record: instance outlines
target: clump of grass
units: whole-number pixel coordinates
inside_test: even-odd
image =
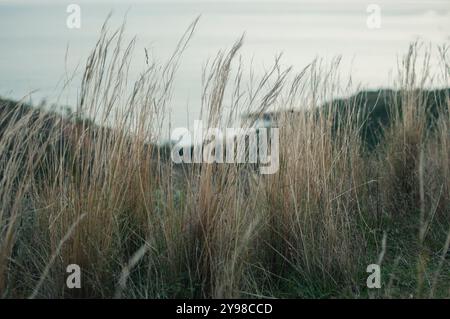
[[[1,112],[0,159],[0,294],[4,297],[99,297],[148,298],[195,297],[216,298],[239,297],[425,297],[448,296],[450,285],[448,255],[450,239],[450,140],[450,99],[439,100],[431,125],[425,88],[428,84],[428,56],[419,72],[416,66],[421,48],[413,44],[402,64],[398,91],[401,97],[392,99],[390,120],[378,145],[369,150],[365,147],[361,131],[370,114],[352,99],[345,103],[346,116],[333,99],[347,92],[339,76],[339,58],[326,65],[318,59],[297,74],[290,68],[283,68],[278,57],[267,72],[258,78],[250,71],[250,84],[245,81],[245,69],[238,55],[244,39],[239,39],[229,51],[221,52],[206,67],[203,74],[202,117],[210,128],[233,126],[244,113],[260,116],[269,111],[278,114],[276,124],[280,130],[280,168],[274,175],[260,175],[252,164],[217,164],[176,165],[172,163],[157,142],[161,137],[164,121],[168,120],[172,85],[178,65],[196,26],[195,20],[180,40],[173,54],[164,65],[149,61],[139,78],[130,86],[128,68],[134,45],[133,40],[124,46],[124,26],[111,34],[106,24],[86,65],[75,114],[65,117],[16,107],[9,113]],[[367,291],[365,267],[374,262],[382,263],[383,287],[379,292]],[[74,263],[80,265],[82,272],[82,289],[69,290],[65,284],[66,266]],[[447,49],[440,50],[444,70],[437,84],[447,86],[449,73]],[[255,117],[242,122],[247,129],[253,125]]]

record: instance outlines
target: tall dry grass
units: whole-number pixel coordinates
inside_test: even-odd
[[[174,165],[157,144],[171,104],[172,85],[181,56],[194,32],[196,20],[187,30],[167,63],[160,65],[151,60],[132,86],[127,73],[135,42],[124,43],[123,28],[111,33],[105,24],[99,40],[86,64],[76,111],[70,118],[33,111],[23,112],[18,106],[8,117],[3,113],[0,140],[0,293],[3,297],[102,297],[147,298],[185,297],[370,297],[449,296],[450,288],[448,253],[450,238],[449,220],[450,206],[450,103],[440,106],[439,115],[432,124],[427,122],[426,98],[422,89],[428,84],[427,56],[422,70],[416,69],[421,48],[412,45],[400,69],[399,103],[391,106],[391,117],[382,141],[374,150],[367,151],[360,133],[368,115],[356,103],[348,102],[344,119],[336,123],[337,107],[332,101],[322,108],[323,103],[349,92],[339,77],[339,58],[327,64],[317,60],[297,74],[290,68],[283,68],[278,58],[263,76],[251,75],[250,86],[245,82],[245,69],[238,55],[244,39],[239,39],[229,51],[220,52],[206,67],[203,76],[202,116],[210,128],[235,125],[241,114],[301,108],[295,112],[281,111],[277,124],[280,129],[280,169],[274,175],[260,175],[252,165],[217,164]],[[383,262],[383,289],[373,293],[366,288],[366,266],[377,261]],[[67,289],[65,282],[67,264],[79,264],[82,270],[82,289]],[[448,52],[442,47],[443,72],[434,84],[448,86]],[[243,125],[252,126],[252,121],[244,121]]]

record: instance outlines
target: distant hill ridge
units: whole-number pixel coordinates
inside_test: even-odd
[[[424,106],[427,119],[427,123],[431,126],[440,114],[448,114],[450,102],[450,88],[445,89],[427,90],[417,90],[410,92],[388,89],[384,89],[369,91],[361,91],[347,98],[335,99],[329,102],[324,103],[321,110],[327,112],[333,110],[335,115],[334,122],[336,127],[343,123],[347,123],[347,116],[355,111],[359,111],[364,121],[361,130],[363,140],[368,148],[372,148],[379,143],[382,135],[383,127],[388,127],[392,115],[392,111],[396,110],[401,113],[401,106],[405,97],[416,97],[414,103]],[[305,111],[289,109],[259,114],[248,114],[243,117],[255,120],[259,119],[264,121],[269,125],[273,125],[281,116],[292,116]]]
[[[405,97],[414,97],[418,100],[413,103],[420,103],[426,108],[425,113],[427,118],[427,122],[431,126],[436,118],[441,114],[447,114],[449,110],[450,100],[450,88],[446,89],[426,90],[418,90],[411,92],[399,91],[388,89],[384,89],[369,91],[361,91],[347,98],[335,99],[322,105],[322,110],[327,112],[333,109],[335,116],[334,121],[336,127],[343,123],[347,123],[348,115],[356,111],[361,112],[364,122],[361,128],[361,132],[363,140],[370,149],[379,143],[382,135],[382,129],[389,125],[392,111],[396,110],[401,113],[401,106]],[[26,103],[21,103],[8,99],[4,99],[0,97],[0,139],[4,130],[11,120],[18,120],[21,116],[31,111],[33,112],[33,117],[37,117],[42,112],[46,112],[45,117],[48,122],[46,127],[50,128],[54,123],[56,112],[43,110]],[[261,119],[272,124],[281,116],[288,116],[295,113],[304,112],[297,110],[283,110],[275,112],[269,112],[262,114],[248,114],[243,117],[256,120]],[[68,124],[71,120],[67,118]],[[90,125],[94,125],[91,121]]]

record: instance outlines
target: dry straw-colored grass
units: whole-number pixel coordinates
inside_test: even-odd
[[[251,76],[251,86],[244,81],[244,68],[238,56],[242,38],[229,51],[220,53],[206,66],[203,77],[202,115],[209,127],[233,125],[242,113],[262,114],[268,110],[304,107],[302,112],[282,112],[277,124],[280,129],[280,170],[274,175],[261,175],[250,165],[214,164],[174,165],[156,144],[168,115],[173,80],[182,55],[194,31],[196,20],[188,29],[166,64],[159,65],[151,61],[131,88],[127,73],[135,41],[124,46],[123,27],[111,34],[105,24],[99,40],[86,65],[76,111],[70,118],[33,111],[24,112],[18,105],[13,114],[2,113],[0,137],[0,295],[4,297],[139,297],[143,298],[186,297],[369,297],[450,296],[448,251],[450,239],[450,99],[431,129],[427,129],[424,89],[429,82],[428,66],[415,70],[422,49],[414,44],[403,62],[398,89],[402,97],[400,105],[392,105],[391,125],[385,129],[385,137],[373,151],[366,149],[359,133],[367,117],[359,105],[348,103],[346,119],[336,124],[333,103],[322,109],[321,104],[347,92],[339,77],[339,58],[327,64],[317,60],[296,75],[291,68],[283,68],[279,60],[261,77]],[[367,265],[376,262],[383,249],[383,289],[370,293],[365,286]],[[83,272],[81,290],[65,289],[65,267],[73,263],[80,265]],[[441,48],[442,74],[434,79],[435,85],[448,86],[449,62],[446,48]]]

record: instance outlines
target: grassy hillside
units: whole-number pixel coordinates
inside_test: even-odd
[[[383,132],[390,123],[402,116],[402,105],[408,103],[421,104],[424,108],[424,114],[427,125],[430,129],[434,128],[440,115],[447,116],[447,106],[450,96],[450,89],[428,90],[417,90],[410,91],[386,90],[368,91],[360,92],[347,99],[341,99],[333,101],[329,104],[324,106],[327,110],[331,108],[336,109],[336,127],[341,122],[346,124],[346,118],[355,112],[360,112],[363,119],[361,126],[361,136],[364,142],[369,149],[373,149],[380,141],[383,136]],[[409,101],[412,97],[415,101]]]
[[[416,100],[413,103],[424,105],[424,114],[428,129],[432,131],[435,127],[439,117],[448,115],[447,105],[450,98],[450,89],[442,89],[432,90],[418,89],[411,91],[406,91],[387,89],[361,91],[347,98],[337,98],[327,102],[319,107],[316,114],[320,115],[323,112],[333,117],[335,131],[339,126],[351,124],[356,126],[360,133],[360,136],[365,147],[370,150],[374,149],[380,142],[383,138],[383,134],[387,127],[401,117],[402,107],[403,103],[411,103],[408,99],[412,97]],[[259,119],[271,122],[275,125],[278,121],[284,117],[297,117],[299,112],[308,112],[290,109],[259,114],[251,113],[244,117],[253,120]]]

